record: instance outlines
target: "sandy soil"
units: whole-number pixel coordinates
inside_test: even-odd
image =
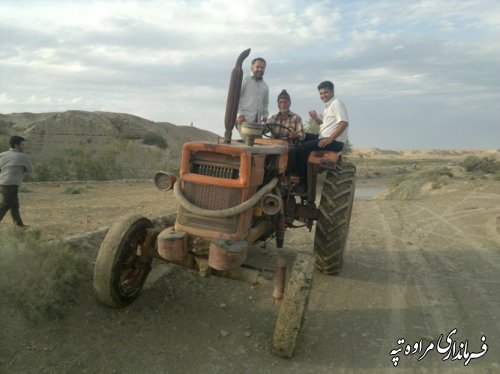
[[[66,318],[41,325],[33,325],[25,321],[16,309],[1,303],[0,372],[11,373],[365,373],[423,372],[442,373],[500,373],[500,232],[500,181],[458,181],[436,191],[430,191],[423,199],[399,201],[372,199],[362,189],[383,187],[376,179],[358,181],[359,199],[355,200],[344,270],[341,275],[333,277],[315,273],[314,285],[304,326],[299,339],[295,358],[287,360],[269,354],[269,349],[277,314],[272,302],[271,289],[221,278],[201,278],[195,273],[166,265],[158,265],[156,281],[149,283],[140,298],[128,308],[116,310],[102,306],[95,300],[90,279],[81,290],[78,304]],[[71,185],[63,184],[28,184],[21,196],[22,214],[27,224],[42,230],[45,239],[53,238],[92,230],[111,224],[119,217],[134,212],[153,218],[176,210],[173,194],[156,191],[149,181]],[[290,251],[311,252],[314,230],[297,229],[287,232],[286,247]],[[464,365],[465,359],[446,357],[450,344],[445,339],[456,328],[456,334],[449,336],[458,349],[461,342],[468,342],[468,351],[479,356]],[[436,345],[441,333],[444,337],[440,346],[446,353],[439,353],[435,347],[418,361],[432,341]],[[0,236],[11,224],[7,216],[0,226]],[[74,187],[82,188],[80,195],[63,192]],[[96,255],[96,250],[89,255],[89,270]],[[488,348],[481,356],[482,348],[482,335]],[[404,354],[407,343],[415,353]],[[400,352],[391,355],[391,351],[400,348]]]

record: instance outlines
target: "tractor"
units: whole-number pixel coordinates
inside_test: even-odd
[[[246,122],[241,127],[241,139],[232,139],[243,75],[242,64],[250,52],[249,48],[240,54],[231,73],[225,116],[225,135],[216,142],[189,142],[183,145],[179,177],[163,171],[155,173],[153,180],[158,189],[166,191],[172,190],[178,202],[178,208],[174,218],[155,225],[151,219],[138,215],[131,215],[113,224],[105,236],[96,259],[93,284],[98,300],[110,307],[125,307],[139,296],[155,259],[197,271],[202,276],[219,276],[272,286],[274,303],[280,308],[272,342],[272,352],[283,357],[293,356],[307,306],[315,268],[327,274],[338,274],[342,268],[352,207],[355,184],[355,166],[344,161],[340,153],[325,151],[313,151],[308,160],[307,194],[303,196],[293,192],[298,178],[285,174],[290,148],[294,145],[286,139],[274,139],[272,128],[280,124],[266,124],[271,135],[264,137],[265,130],[261,124]],[[290,229],[311,229],[316,222],[313,254],[298,253],[284,248],[286,231]],[[274,240],[276,244],[274,263],[261,266],[248,263],[258,258],[262,245]],[[318,173],[325,173],[319,206],[315,205]]]

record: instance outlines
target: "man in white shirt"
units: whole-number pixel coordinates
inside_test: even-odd
[[[334,96],[334,84],[329,81],[319,83],[318,88],[320,98],[325,104],[322,120],[314,110],[309,111],[310,117],[320,125],[320,129],[319,134],[306,134],[306,139],[299,148],[298,152],[297,169],[300,179],[300,183],[296,186],[295,191],[298,194],[305,194],[307,190],[307,162],[309,155],[312,151],[318,150],[341,151],[347,141],[349,119],[345,105],[338,99]]]
[[[264,82],[263,77],[266,66],[266,62],[262,57],[258,57],[252,60],[250,73],[243,77],[238,110],[236,119],[238,131],[243,122],[265,123],[268,117],[269,91],[268,85]]]

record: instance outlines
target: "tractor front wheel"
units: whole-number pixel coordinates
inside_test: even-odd
[[[314,271],[314,258],[309,255],[299,254],[296,258],[286,286],[283,299],[281,303],[273,338],[272,349],[273,353],[282,357],[291,358],[295,352],[296,342],[302,326],[312,287],[312,283]]]
[[[146,247],[154,244],[151,240],[147,241],[148,230],[154,226],[150,220],[139,215],[132,215],[112,225],[101,245],[95,264],[93,285],[98,299],[106,305],[113,307],[122,307],[127,305],[137,298],[151,269],[152,256],[144,256],[145,251],[150,251]]]

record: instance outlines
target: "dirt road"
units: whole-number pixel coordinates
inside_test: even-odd
[[[149,283],[142,296],[128,308],[116,310],[100,306],[94,298],[90,279],[81,290],[78,304],[67,318],[40,326],[28,324],[16,309],[1,303],[0,372],[11,373],[371,373],[500,373],[500,181],[456,181],[439,190],[429,192],[424,199],[403,201],[362,199],[355,200],[344,270],[340,276],[334,277],[316,273],[308,311],[294,359],[286,360],[270,355],[269,348],[277,313],[272,306],[271,289],[219,278],[202,279],[192,272],[163,265],[156,268],[157,280]],[[41,229],[47,238],[95,229],[113,222],[118,216],[132,212],[152,217],[176,210],[171,194],[158,192],[148,183],[93,184],[83,188],[80,194],[63,193],[68,185],[26,185],[27,192],[21,195],[22,210],[26,222]],[[313,234],[301,229],[286,233],[287,248],[310,253]],[[364,181],[358,181],[359,196],[363,196]],[[458,357],[467,343],[468,358]],[[0,234],[10,223],[7,218],[0,225]],[[378,187],[372,179],[369,187]]]

